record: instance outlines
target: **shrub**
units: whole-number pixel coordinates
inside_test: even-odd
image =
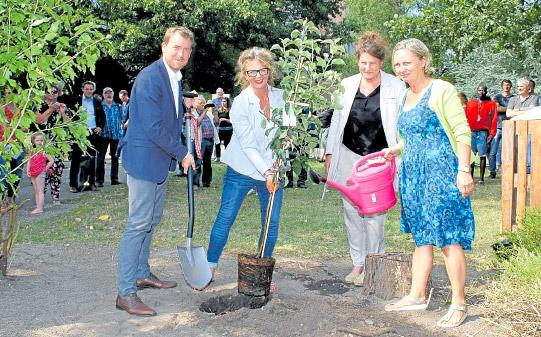
[[[522,228],[515,233],[509,234],[509,238],[514,244],[514,254],[507,259],[500,260],[497,264],[502,271],[491,287],[487,288],[486,299],[486,315],[497,323],[499,327],[506,329],[505,336],[541,336],[541,215],[541,209],[536,210],[529,210],[522,224]]]
[[[522,226],[519,230],[513,233],[509,233],[508,236],[509,240],[514,243],[515,246],[524,248],[526,251],[538,254],[541,254],[541,209],[530,209],[521,224]]]

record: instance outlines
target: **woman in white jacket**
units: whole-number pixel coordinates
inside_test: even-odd
[[[329,178],[345,185],[347,180],[351,175],[353,164],[361,157],[397,144],[397,118],[398,98],[405,89],[405,84],[396,77],[381,71],[387,52],[388,43],[376,32],[366,32],[359,37],[356,46],[356,51],[358,59],[359,73],[343,80],[344,92],[340,99],[340,109],[335,110],[332,119],[328,137],[326,153],[326,168]],[[359,286],[363,284],[365,256],[369,253],[379,253],[384,251],[384,225],[386,218],[386,213],[367,216],[360,215],[354,205],[347,198],[342,198],[344,217],[348,235],[348,239],[353,268],[350,274],[346,276],[345,281]]]
[[[261,222],[263,227],[268,202],[271,192],[276,190],[264,256],[271,256],[277,239],[280,214],[282,204],[283,188],[275,185],[273,181],[276,171],[274,166],[276,158],[269,146],[275,132],[274,125],[270,120],[271,111],[277,108],[281,109],[284,105],[283,90],[275,88],[269,85],[273,80],[276,71],[272,53],[267,49],[256,47],[241,52],[238,62],[237,84],[244,89],[234,100],[230,113],[230,119],[233,126],[233,136],[222,157],[222,162],[228,165],[224,178],[221,205],[211,232],[207,258],[213,274],[216,268],[222,252],[226,244],[231,227],[246,196],[251,189],[255,189],[259,198],[261,211]],[[265,127],[261,126],[265,120]]]

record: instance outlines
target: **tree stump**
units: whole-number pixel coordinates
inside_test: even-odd
[[[364,295],[374,295],[382,299],[387,300],[394,298],[400,298],[408,294],[411,286],[412,272],[412,253],[375,253],[373,254],[368,254],[365,261],[365,276],[363,286],[363,291]]]

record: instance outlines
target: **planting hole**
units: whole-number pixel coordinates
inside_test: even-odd
[[[267,304],[270,299],[270,296],[248,296],[241,294],[236,295],[227,295],[216,297],[211,298],[203,303],[199,306],[199,310],[203,312],[212,313],[216,315],[220,315],[235,311],[241,309],[241,308],[258,309],[262,307]]]

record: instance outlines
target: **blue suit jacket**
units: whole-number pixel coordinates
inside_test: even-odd
[[[159,183],[164,182],[167,177],[169,171],[174,171],[177,160],[181,160],[187,155],[187,149],[181,142],[182,121],[183,113],[182,106],[178,118],[176,112],[173,93],[164,61],[160,59],[143,69],[138,75],[132,88],[130,99],[130,116],[128,132],[121,142],[123,166],[128,174],[138,179]]]

